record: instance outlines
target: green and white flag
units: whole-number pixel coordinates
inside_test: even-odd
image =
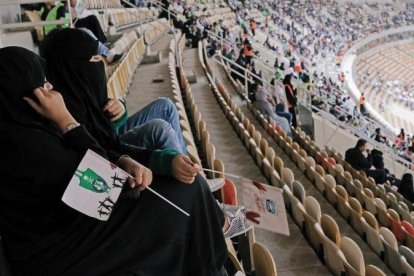
[[[128,174],[91,150],[89,149],[80,163],[62,197],[62,201],[72,208],[88,216],[104,221],[108,220],[111,213],[123,187],[128,178]]]

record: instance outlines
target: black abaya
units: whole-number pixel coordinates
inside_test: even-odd
[[[193,185],[184,185],[168,177],[155,176],[152,187],[190,213],[188,218],[146,190],[142,193],[139,199],[120,198],[108,222],[104,222],[88,217],[70,208],[61,201],[62,194],[88,147],[106,158],[106,152],[89,133],[85,126],[75,128],[63,136],[58,133],[55,127],[42,119],[25,106],[22,98],[44,82],[40,59],[34,54],[19,47],[0,49],[0,72],[9,77],[0,81],[0,136],[0,193],[0,227],[6,255],[10,261],[13,275],[192,275],[218,275],[226,257],[226,248],[222,231],[223,214],[219,210],[205,182],[199,175]]]

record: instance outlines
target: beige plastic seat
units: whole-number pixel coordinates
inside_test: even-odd
[[[363,200],[362,191],[363,193],[363,186],[360,180],[356,179],[355,178],[353,182],[354,186],[354,195],[357,200],[358,200],[362,205],[364,201]]]
[[[377,206],[375,200],[374,193],[373,195],[372,191],[367,188],[364,188],[362,194],[363,200],[365,205],[365,209],[375,215],[377,214]]]
[[[297,164],[299,168],[302,172],[305,172],[306,170],[306,165],[307,155],[305,151],[306,150],[300,149],[297,158]]]
[[[324,180],[325,172],[322,166],[318,165],[316,165],[314,173],[314,182],[316,187],[320,192],[324,192],[325,184],[324,185]]]
[[[362,212],[362,208],[361,205],[357,199],[351,196],[348,200],[350,217],[351,225],[360,236],[363,236],[364,232],[364,228],[361,221]]]
[[[288,168],[286,168],[286,167],[282,169],[281,177],[284,182],[292,188],[292,186],[294,179],[294,175],[292,171]]]
[[[342,261],[340,256],[339,249],[338,245],[336,244],[326,237],[320,225],[321,224],[316,223],[315,222],[314,227],[319,236],[322,241],[323,249],[324,256],[323,256],[326,265],[332,274],[336,276],[340,276],[342,271],[344,270]]]
[[[336,182],[334,178],[330,174],[326,174],[324,178],[324,182],[325,186],[324,191],[326,199],[334,206],[338,205],[337,204],[337,197],[335,188],[336,186]]]
[[[365,211],[362,213],[361,222],[363,227],[366,234],[367,243],[371,248],[378,256],[382,256],[384,253],[384,249],[380,236],[378,223],[375,217],[372,213]]]
[[[414,252],[409,248],[405,246],[400,246],[399,251],[401,255],[401,262],[406,274],[407,275],[411,276],[414,275]]]
[[[316,163],[313,157],[309,156],[308,156],[306,160],[306,175],[309,180],[313,183],[314,181],[314,174]]]
[[[386,275],[381,269],[376,266],[372,265],[367,265],[366,268],[365,272],[365,276],[386,276]]]
[[[298,198],[301,203],[304,203],[306,196],[306,192],[303,186],[299,181],[295,180],[292,184],[292,192],[295,197]]]
[[[407,205],[403,202],[399,202],[398,211],[401,217],[401,220],[409,222],[412,226],[414,221],[410,213]]]
[[[277,276],[276,264],[271,254],[267,248],[266,247],[266,246],[261,243],[257,242],[256,241],[253,245],[252,249],[253,253],[253,260],[255,271],[255,275],[260,276]]]
[[[338,212],[347,220],[349,217],[350,216],[349,211],[348,196],[347,192],[343,186],[337,185],[336,184],[335,191],[336,191],[337,207]]]
[[[365,276],[365,266],[364,257],[360,248],[357,243],[353,240],[347,237],[342,237],[340,247],[342,254],[343,259],[343,263],[345,270],[345,275],[350,276]]]
[[[304,207],[304,211],[303,215],[305,220],[305,232],[308,239],[311,245],[317,253],[320,253],[321,248],[322,244],[322,241],[315,229],[314,226],[316,223],[320,223],[321,215],[321,210],[320,206],[318,202],[315,198],[311,196],[307,196],[305,200]]]
[[[282,169],[284,168],[284,164],[282,159],[280,157],[276,156],[274,159],[274,167],[276,171],[277,171],[280,176],[282,175]]]
[[[379,231],[380,233],[380,237],[384,247],[384,260],[385,262],[395,274],[400,275],[405,272],[403,268],[402,269],[401,257],[400,259],[401,256],[398,250],[398,243],[393,233],[388,229],[384,227],[381,227]]]
[[[377,213],[378,221],[380,225],[385,227],[389,227],[389,221],[387,207],[383,200],[379,198],[375,198],[375,200],[377,208]]]
[[[341,272],[344,270],[341,257],[339,251],[340,239],[340,235],[338,226],[333,218],[328,215],[324,214],[321,218],[321,223],[314,224],[314,227],[319,236],[322,241],[323,246],[324,258],[326,265],[333,275],[341,275]]]

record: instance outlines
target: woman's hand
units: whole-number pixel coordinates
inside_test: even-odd
[[[35,97],[37,98],[38,102],[35,101],[30,98],[26,97],[23,98],[34,110],[44,117],[56,123],[60,130],[63,131],[65,130],[67,126],[73,123],[76,123],[76,121],[67,109],[65,104],[63,98],[59,92],[40,87],[33,91]]]
[[[111,121],[116,121],[123,116],[126,110],[125,111],[125,107],[120,100],[116,99],[110,99],[105,106],[103,110],[103,111],[108,113],[110,118],[111,118]]]
[[[195,164],[186,156],[182,155],[178,155],[173,159],[172,168],[172,173],[175,178],[181,182],[188,184],[189,184],[193,183],[198,172],[201,171],[201,167],[197,164]]]
[[[118,160],[117,165],[118,166],[133,177],[129,179],[129,183],[131,187],[132,188],[136,188],[140,191],[141,191],[148,187],[152,182],[153,177],[152,175],[152,171],[134,160],[132,158],[125,156],[123,156]]]

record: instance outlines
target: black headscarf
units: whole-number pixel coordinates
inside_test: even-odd
[[[139,162],[145,165],[148,161],[151,154],[151,151],[123,144],[112,127],[110,120],[102,111],[108,99],[105,70],[103,62],[90,62],[91,57],[97,54],[98,42],[91,37],[84,31],[77,29],[61,29],[49,34],[42,45],[42,54],[47,62],[47,78],[53,84],[55,89],[61,93],[70,112],[78,122],[86,126],[89,132],[109,154],[112,162],[122,154],[129,155]]]
[[[43,68],[45,61],[29,50],[19,47],[7,47],[0,49],[0,129],[2,129],[8,124],[16,124],[24,126],[35,126],[39,128],[49,129],[56,132],[52,124],[45,120],[32,109],[23,99],[23,97],[29,97],[33,98],[33,89],[44,86],[45,80],[45,74]],[[15,61],[18,57],[18,62]]]
[[[10,259],[23,258],[30,255],[34,252],[56,244],[58,239],[53,231],[58,228],[67,229],[74,219],[79,216],[76,212],[64,205],[60,199],[85,150],[78,151],[70,149],[68,144],[54,125],[39,115],[24,101],[22,97],[32,97],[34,89],[44,85],[45,81],[45,76],[41,58],[31,51],[18,47],[0,48],[0,119],[0,177],[0,228],[5,248]]]
[[[43,45],[42,55],[47,60],[48,76],[48,80],[53,84],[55,89],[61,93],[70,112],[79,123],[86,125],[91,134],[96,138],[100,137],[99,142],[105,148],[111,148],[116,141],[116,135],[108,119],[102,111],[103,108],[108,100],[106,82],[105,71],[103,62],[90,62],[92,56],[97,55],[98,42],[89,36],[86,32],[76,29],[63,29],[49,34]]]

